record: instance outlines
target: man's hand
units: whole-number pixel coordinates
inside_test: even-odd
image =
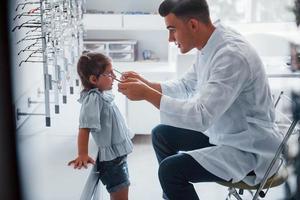
[[[124,79],[124,82],[118,84],[118,91],[125,95],[128,99],[133,100],[145,100],[147,91],[151,90],[151,88],[145,84],[145,83],[140,80],[136,78],[128,78]]]
[[[94,165],[95,163],[95,162],[92,158],[87,155],[79,155],[76,159],[69,162],[68,164],[69,166],[73,164],[74,164],[74,169],[81,169],[82,167],[87,168],[88,168],[88,165],[89,163]]]
[[[151,82],[147,80],[137,73],[133,71],[126,71],[128,72],[123,72],[121,78],[122,82],[132,82],[132,79],[135,79],[140,81],[144,83],[148,86],[157,91],[160,93],[162,92],[161,86],[160,83]]]
[[[128,78],[123,82],[118,84],[118,91],[125,95],[128,99],[137,101],[140,100],[145,100],[151,103],[156,107],[159,109],[160,107],[160,103],[162,95],[161,92],[149,86],[145,83],[140,80],[133,78]]]
[[[131,79],[129,78],[134,79],[135,79],[139,80],[147,85],[149,85],[149,82],[144,78],[137,73],[133,71],[126,71],[128,72],[123,72],[121,78],[122,81],[126,81],[126,79]]]

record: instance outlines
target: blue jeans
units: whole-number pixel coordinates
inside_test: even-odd
[[[107,190],[109,193],[116,192],[121,189],[125,187],[129,187],[130,184],[129,177],[127,162],[127,157],[126,155],[124,156],[118,157],[113,160],[109,161],[103,161],[99,162],[99,160],[97,160],[98,164],[98,170],[100,174],[100,179],[104,185],[106,185]]]
[[[210,182],[225,181],[220,178],[212,174],[205,169],[195,160],[189,154],[177,153],[180,151],[186,151],[204,148],[206,147],[213,146],[209,141],[208,137],[200,132],[164,125],[159,125],[152,130],[152,142],[159,164],[159,180],[164,193],[163,198],[171,200],[199,200],[199,199],[192,183],[201,182]]]

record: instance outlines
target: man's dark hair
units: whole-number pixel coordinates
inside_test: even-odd
[[[163,17],[167,16],[168,14],[173,13],[176,17],[184,19],[187,19],[194,18],[206,24],[210,23],[209,9],[208,5],[206,1],[207,0],[164,0],[160,5],[159,10],[159,14]]]

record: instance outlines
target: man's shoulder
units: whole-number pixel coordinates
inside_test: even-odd
[[[218,59],[225,60],[226,58],[230,58],[233,62],[236,59],[241,60],[245,62],[247,62],[247,50],[243,49],[243,47],[239,47],[239,46],[233,43],[226,43],[228,44],[224,45],[218,49],[216,51],[213,58],[214,60]]]

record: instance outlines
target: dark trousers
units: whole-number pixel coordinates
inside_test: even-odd
[[[163,125],[159,125],[152,130],[152,142],[159,164],[159,170],[158,174],[161,186],[164,193],[164,198],[171,200],[199,200],[192,183],[201,182],[210,182],[225,181],[220,178],[212,174],[205,169],[195,160],[189,154],[177,153],[180,151],[186,151],[204,148],[206,147],[213,146],[209,141],[208,137],[200,132]]]

